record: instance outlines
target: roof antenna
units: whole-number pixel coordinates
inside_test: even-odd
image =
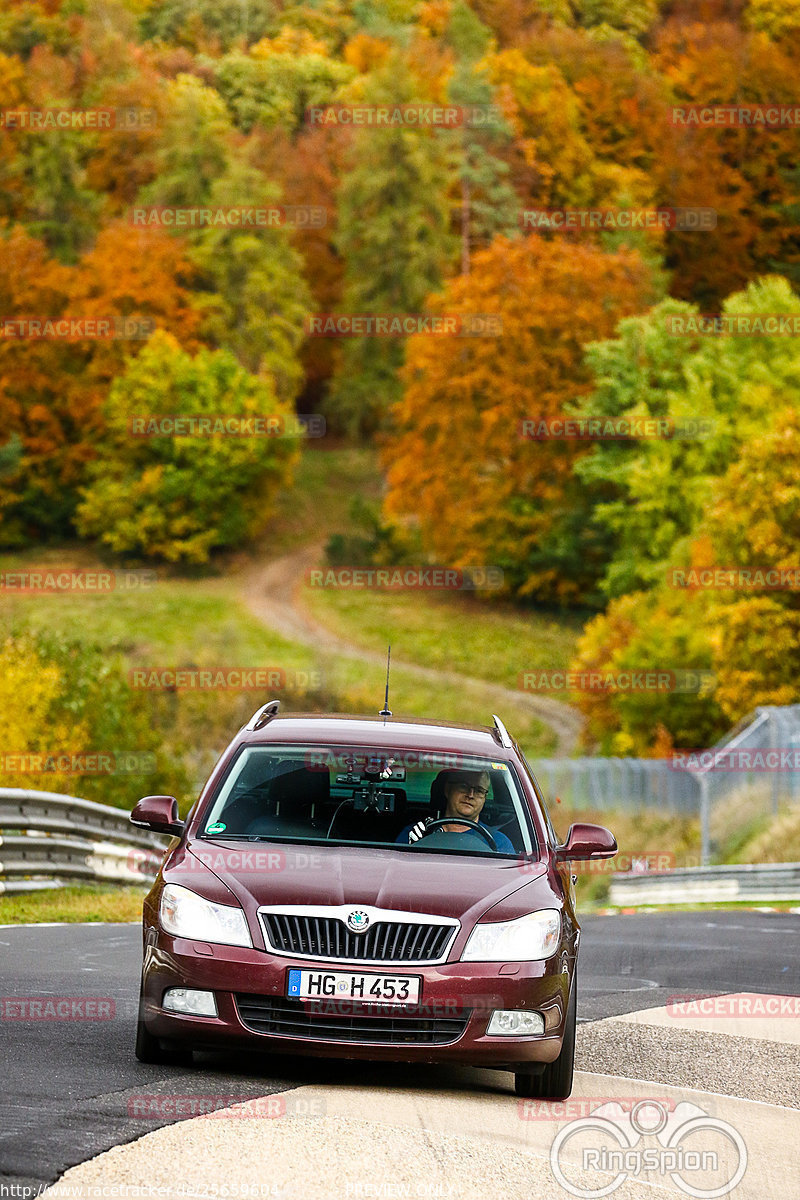
[[[391,646],[390,643],[388,647],[387,660],[386,687],[384,708],[379,713],[384,719],[384,724],[387,717],[391,717],[392,713],[388,706],[389,700],[389,678],[390,664]]]

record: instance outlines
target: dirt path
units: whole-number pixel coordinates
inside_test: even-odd
[[[293,554],[276,559],[266,565],[250,569],[244,577],[243,598],[253,614],[282,636],[330,654],[344,656],[374,665],[385,665],[385,654],[357,646],[339,637],[317,621],[302,604],[302,585],[305,572],[321,562],[322,546],[311,545]],[[479,687],[501,716],[503,707],[511,704],[525,709],[554,731],[557,739],[556,755],[567,756],[576,749],[584,722],[582,715],[568,705],[547,697],[528,695],[523,692],[453,672],[427,667],[404,660],[392,660],[421,679],[451,687]]]

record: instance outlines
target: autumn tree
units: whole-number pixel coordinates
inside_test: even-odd
[[[230,352],[201,350],[193,359],[172,336],[156,332],[142,352],[114,382],[105,405],[105,433],[77,514],[77,526],[82,536],[97,538],[113,552],[172,562],[203,563],[216,547],[239,545],[265,528],[277,490],[286,483],[297,454],[297,440],[291,436],[290,410],[278,402],[269,381],[244,372]],[[238,434],[190,432],[178,435],[148,427],[148,419],[175,416],[264,420],[261,433],[242,424]]]
[[[295,134],[305,124],[307,109],[333,103],[342,85],[350,81],[356,73],[354,67],[328,56],[325,45],[307,34],[305,39],[287,36],[291,31],[285,30],[275,39],[262,39],[247,54],[234,50],[218,62],[215,72],[216,84],[238,127],[248,133],[256,123],[266,128],[279,126]]]
[[[649,274],[636,253],[625,251],[610,256],[591,246],[564,247],[533,235],[518,244],[499,239],[475,257],[472,274],[452,281],[434,303],[437,313],[491,314],[502,332],[497,336],[460,336],[412,338],[404,376],[405,394],[394,410],[397,432],[386,444],[384,456],[388,472],[387,512],[391,517],[417,520],[427,550],[439,560],[459,566],[493,564],[505,570],[507,590],[525,597],[581,599],[586,580],[579,563],[571,579],[553,568],[548,543],[555,541],[567,509],[572,467],[583,448],[571,440],[526,441],[522,421],[560,417],[587,381],[582,345],[611,331],[619,318],[643,307],[648,300]]]
[[[193,274],[178,242],[157,231],[141,231],[120,223],[103,231],[93,249],[73,268],[50,260],[43,245],[15,226],[0,243],[0,308],[7,319],[53,318],[104,319],[110,336],[92,337],[81,336],[30,338],[21,325],[21,336],[0,339],[0,428],[19,437],[23,447],[17,470],[0,483],[0,544],[19,545],[32,538],[68,535],[79,489],[103,428],[102,404],[111,381],[143,346],[147,330],[158,326],[170,331],[191,347],[199,318],[190,304],[188,286]]]
[[[707,597],[664,588],[650,593],[633,592],[612,601],[606,612],[592,619],[584,629],[569,670],[578,674],[599,676],[605,683],[570,693],[569,699],[587,718],[586,737],[602,754],[648,756],[659,746],[697,747],[714,744],[730,724],[717,698],[713,668],[714,654],[707,617]],[[624,686],[626,675],[648,672],[655,681],[661,676],[661,687],[633,688]]]
[[[685,336],[677,332],[696,311],[679,301],[666,300],[646,315],[621,321],[616,339],[589,347],[586,360],[597,382],[575,411],[583,417],[653,418],[665,422],[665,435],[595,443],[574,469],[585,488],[586,524],[604,532],[610,550],[601,587],[610,597],[659,583],[670,563],[702,521],[714,480],[723,475],[745,446],[798,389],[800,359],[794,338],[775,336]],[[765,313],[800,314],[800,301],[783,279],[771,276],[730,297],[723,305],[724,315],[747,317]]]
[[[504,121],[499,106],[494,103],[493,91],[485,64],[481,61],[492,45],[490,33],[463,0],[459,0],[450,11],[447,37],[455,53],[455,65],[447,87],[448,100],[464,112],[464,119],[457,129],[450,132],[458,190],[455,207],[461,244],[460,266],[462,273],[469,273],[472,249],[488,244],[494,234],[516,237],[519,223],[519,200],[509,181],[510,167],[494,151],[510,139],[511,129]]]
[[[800,552],[800,417],[797,405],[788,405],[789,394],[772,393],[775,408],[765,409],[760,427],[743,439],[739,454],[713,488],[712,502],[698,528],[711,544],[714,565],[781,575],[788,581],[782,586],[717,592],[712,617],[715,666],[719,679],[718,700],[732,721],[759,704],[787,704],[800,702],[800,580],[796,579]],[[796,375],[796,387],[800,387],[800,374]]]
[[[385,128],[362,127],[354,135],[348,163],[338,194],[338,222],[335,244],[345,262],[342,307],[348,313],[416,313],[425,310],[426,297],[440,286],[453,249],[449,226],[447,195],[449,179],[449,147],[431,131],[399,124]],[[401,340],[358,337],[344,341],[326,407],[333,425],[353,435],[370,435],[384,423],[389,407],[399,394],[398,371],[405,355]],[[413,79],[398,55],[374,75],[363,97],[363,103],[400,105],[418,102]]]

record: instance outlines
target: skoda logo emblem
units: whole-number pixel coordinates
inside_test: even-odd
[[[363,932],[369,927],[370,921],[370,917],[366,911],[359,909],[354,909],[348,914],[346,922],[349,929],[358,933]]]

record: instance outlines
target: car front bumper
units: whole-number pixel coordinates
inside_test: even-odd
[[[166,1041],[201,1048],[260,1047],[266,1052],[381,1061],[459,1063],[498,1069],[524,1069],[525,1064],[552,1062],[560,1052],[574,965],[565,946],[547,961],[515,963],[445,963],[420,967],[312,960],[275,955],[262,950],[200,943],[150,930],[146,940],[142,993],[144,1022],[149,1034]],[[390,1006],[398,1020],[384,1040],[362,1040],[375,1035],[374,1019],[387,1013],[384,1006],[361,1006],[352,1001],[326,1002],[318,1012],[310,1002],[287,1001],[288,970],[293,969],[417,976],[421,981],[420,1001],[413,1007]],[[312,1022],[301,1034],[257,1031],[243,1017],[240,1008],[251,1009],[252,1003],[314,1014]],[[500,1009],[540,1011],[545,1022],[545,1034],[531,1037],[489,1036],[486,1031],[493,1011]],[[215,1018],[185,1015],[163,1010],[164,991],[175,986],[213,991],[219,1015]],[[354,1016],[361,1034],[339,1020],[341,1016]],[[431,1036],[446,1038],[432,1043]]]

